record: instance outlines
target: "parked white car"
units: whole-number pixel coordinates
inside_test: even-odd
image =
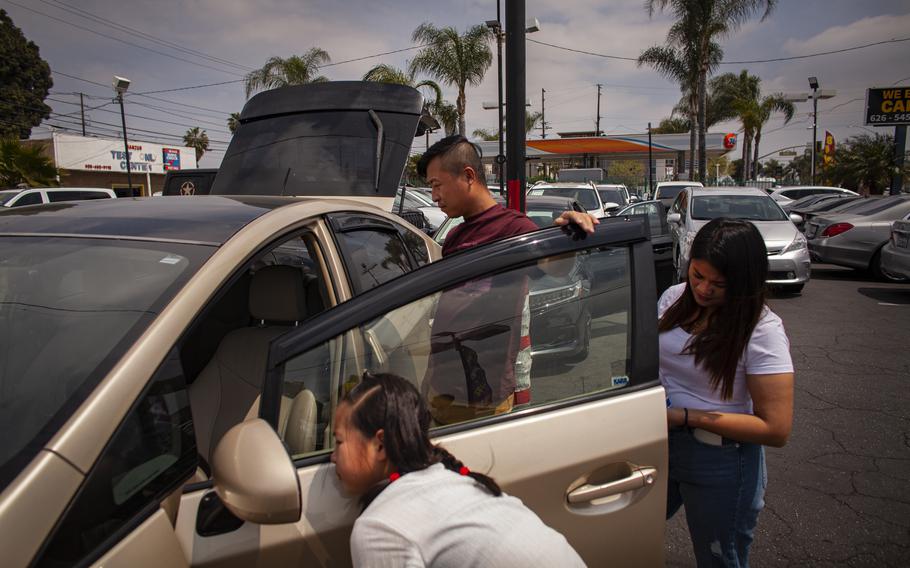
[[[667,181],[663,182],[658,182],[655,189],[654,195],[652,199],[661,201],[665,208],[669,208],[679,193],[683,190],[689,187],[703,187],[702,182],[692,181]]]
[[[116,198],[116,194],[113,189],[101,188],[65,187],[67,188],[37,188],[4,190],[0,191],[0,206],[7,207],[17,207],[67,201],[80,201],[84,200]]]
[[[795,224],[803,220],[797,215],[788,215],[762,189],[741,187],[719,187],[715,188],[689,187],[680,193],[672,205],[667,218],[673,240],[674,254],[674,265],[680,279],[685,277],[688,265],[690,246],[698,230],[713,218],[724,217],[751,221],[760,231],[764,239],[768,253],[769,271],[766,283],[799,293],[810,278],[811,263],[806,239],[798,230]]]
[[[791,186],[789,187],[777,188],[770,192],[770,197],[783,206],[783,205],[810,195],[827,194],[834,194],[836,193],[857,196],[860,194],[844,188],[823,186]]]
[[[550,183],[536,184],[527,190],[527,196],[547,196],[568,198],[577,201],[590,214],[598,218],[607,216],[603,203],[594,182],[554,182]]]

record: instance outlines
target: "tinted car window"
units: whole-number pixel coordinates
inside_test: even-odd
[[[3,386],[0,426],[5,441],[0,447],[0,485],[7,483],[55,431],[156,316],[183,284],[215,249],[211,247],[180,244],[68,238],[17,237],[0,239],[0,373],[0,382]]]
[[[669,185],[658,188],[656,192],[655,199],[660,199],[667,200],[675,198],[678,194],[689,186],[685,185]]]
[[[355,230],[345,232],[338,235],[339,240],[343,242],[345,253],[345,261],[351,281],[356,293],[361,293],[408,272],[415,268],[408,253],[408,248],[397,232],[374,230]]]
[[[86,199],[82,195],[86,192],[78,191],[49,191],[47,194],[49,202],[58,202],[80,200]]]
[[[23,195],[10,206],[14,207],[33,205],[42,204],[43,202],[40,193],[30,193]]]
[[[16,191],[0,191],[0,205],[3,205],[10,201],[20,193]]]
[[[598,189],[598,192],[603,203],[608,203],[610,202],[615,203],[621,206],[625,204],[625,195],[620,189]]]
[[[331,426],[337,400],[355,384],[363,371],[395,373],[413,382],[429,403],[436,425],[452,424],[487,415],[514,411],[515,405],[496,403],[516,392],[530,390],[528,406],[540,406],[630,386],[631,256],[627,247],[601,247],[548,259],[546,271],[534,264],[487,277],[471,280],[414,301],[345,332],[304,353],[288,360],[280,369],[283,398],[296,399],[304,389],[315,391],[319,411],[316,447],[303,450],[292,440],[287,444],[295,457],[333,449]],[[586,340],[590,347],[575,359],[575,365],[547,364],[537,358]],[[530,352],[509,345],[523,345],[522,339],[530,330]]]
[[[147,388],[145,393],[123,422],[88,477],[54,534],[37,566],[52,566],[73,565],[98,556],[114,543],[104,544],[105,540],[115,533],[143,519],[140,515],[149,504],[155,504],[168,493],[176,489],[197,467],[197,452],[187,390],[179,359],[172,353],[159,370]]]

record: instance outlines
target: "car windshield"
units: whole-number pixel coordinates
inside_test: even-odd
[[[603,203],[607,203],[611,202],[621,206],[625,204],[625,200],[623,192],[619,189],[598,189],[598,192]]]
[[[0,446],[0,489],[12,479],[79,405],[215,248],[199,245],[62,237],[0,237],[0,414],[0,427],[5,441]]]
[[[0,205],[3,205],[20,193],[17,191],[0,191]]]
[[[698,220],[709,220],[720,217],[725,217],[758,221],[784,221],[789,219],[771,198],[763,195],[705,195],[694,197],[692,203],[692,218]]]
[[[578,187],[574,188],[556,187],[538,187],[531,190],[528,195],[539,196],[546,196],[563,197],[576,200],[583,207],[588,211],[597,210],[600,206],[597,196],[593,188]]]

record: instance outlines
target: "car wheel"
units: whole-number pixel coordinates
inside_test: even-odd
[[[879,248],[873,257],[870,263],[870,270],[872,274],[876,279],[888,282],[906,282],[910,279],[900,276],[891,274],[884,270],[882,266],[882,248]]]
[[[799,283],[801,284],[786,285],[780,286],[780,291],[785,293],[792,294],[800,294],[805,286],[805,283]]]
[[[589,354],[589,350],[591,334],[591,317],[588,313],[586,317],[586,321],[583,327],[583,335],[581,339],[582,345],[581,349],[571,357],[571,362],[579,362],[585,360]]]

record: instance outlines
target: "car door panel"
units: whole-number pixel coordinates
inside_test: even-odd
[[[523,235],[436,263],[369,291],[308,322],[307,329],[297,329],[274,341],[260,416],[277,421],[283,362],[359,327],[362,334],[395,309],[413,309],[409,302],[424,300],[454,284],[502,272],[505,266],[517,266],[586,248],[617,244],[627,247],[632,279],[626,284],[632,303],[627,314],[628,354],[625,362],[616,361],[612,379],[608,370],[588,379],[603,384],[561,400],[545,400],[538,406],[434,430],[434,435],[475,470],[490,472],[510,492],[525,500],[547,523],[562,531],[588,562],[595,564],[602,558],[628,556],[623,563],[650,565],[662,563],[667,464],[665,397],[657,382],[656,305],[651,244],[646,241],[645,218],[602,221],[595,235],[576,242],[554,231]],[[357,511],[355,503],[340,494],[325,447],[321,453],[298,460],[305,512],[295,529],[310,550],[325,550],[333,562],[348,562],[346,538],[325,540],[318,534],[346,535]],[[569,505],[568,493],[611,491],[600,487],[611,482],[635,486],[613,495]],[[364,339],[366,352],[387,350],[377,332],[372,339]],[[351,371],[357,363],[332,381],[357,379]],[[262,526],[262,535],[287,529]],[[652,472],[646,480],[638,471]]]
[[[122,539],[109,551],[100,558],[93,566],[109,568],[135,568],[165,566],[177,568],[189,566],[166,511],[159,509],[139,526]]]

